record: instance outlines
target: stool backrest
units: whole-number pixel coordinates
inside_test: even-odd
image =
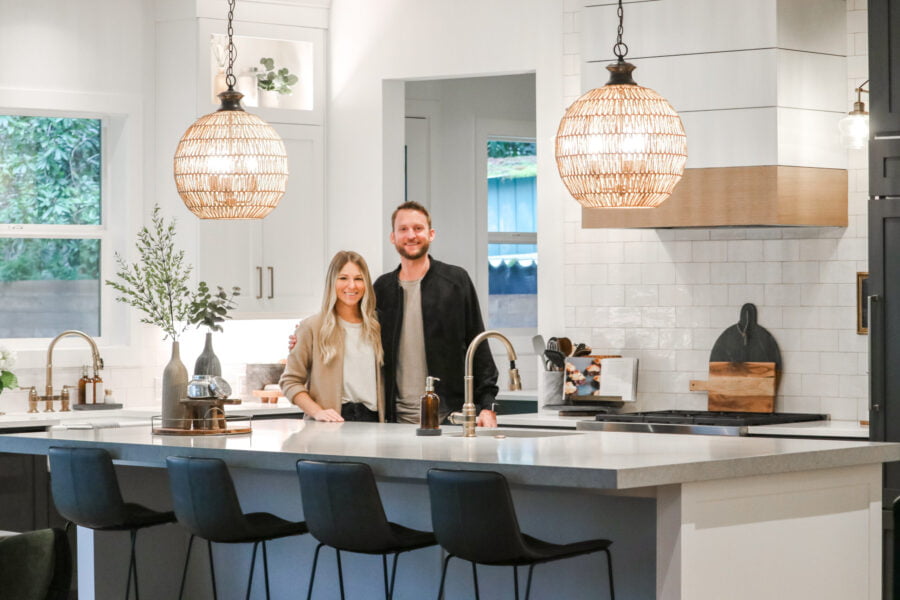
[[[126,511],[114,469],[111,456],[105,449],[82,447],[50,447],[49,452],[51,479],[51,493],[58,512],[67,520],[84,527],[99,529],[115,527],[125,522]]]
[[[373,473],[367,464],[348,462],[327,462],[300,460],[297,464],[304,518],[311,534],[318,540],[330,546],[357,552],[375,551],[389,544],[393,537],[392,531],[385,514]]]
[[[463,559],[481,563],[505,562],[527,555],[506,478],[496,472],[430,469],[427,474],[434,534],[440,545],[450,553]]]
[[[239,500],[226,464],[219,458],[167,457],[166,461],[170,484],[174,512],[179,523],[195,535],[214,542],[231,542],[253,535],[240,506]]]

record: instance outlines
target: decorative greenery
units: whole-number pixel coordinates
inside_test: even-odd
[[[0,347],[0,393],[5,389],[14,389],[18,387],[18,382],[17,377],[13,374],[11,370],[15,365],[16,357],[16,353],[9,350],[5,347]]]
[[[105,282],[121,294],[116,300],[145,312],[141,322],[161,327],[165,334],[164,339],[170,337],[176,342],[179,335],[185,331],[191,322],[193,297],[187,286],[192,267],[184,264],[184,250],[176,250],[174,243],[175,219],[165,224],[160,213],[160,206],[155,205],[152,217],[152,228],[142,227],[135,245],[140,257],[139,262],[128,264],[117,252],[115,256],[119,269],[116,275],[120,281],[109,280]]]
[[[233,299],[240,295],[240,287],[233,287],[230,295],[219,285],[215,294],[211,294],[206,282],[201,281],[190,307],[191,316],[190,323],[198,327],[206,326],[210,332],[223,331],[221,323],[231,318],[227,313],[238,305]]]
[[[265,72],[257,75],[257,84],[259,89],[266,91],[275,91],[280,94],[287,95],[292,94],[292,86],[296,85],[299,80],[298,76],[290,73],[288,68],[281,68],[276,70],[273,58],[261,58],[259,62],[263,65]]]

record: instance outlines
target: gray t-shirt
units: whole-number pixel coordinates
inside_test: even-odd
[[[344,341],[342,403],[353,402],[363,403],[369,410],[377,411],[377,393],[375,355],[372,345],[362,338],[362,323],[350,323],[339,318],[337,319],[343,331]]]
[[[425,378],[428,374],[425,350],[423,320],[421,304],[421,279],[411,281],[399,281],[404,293],[403,321],[401,327],[396,374],[397,392],[396,413],[398,422],[419,424],[421,396],[424,394]]]

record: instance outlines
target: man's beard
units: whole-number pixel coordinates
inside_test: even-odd
[[[411,252],[402,244],[395,244],[395,247],[401,257],[411,260],[419,259],[427,254],[429,249],[430,243],[426,242],[420,245],[415,251]]]

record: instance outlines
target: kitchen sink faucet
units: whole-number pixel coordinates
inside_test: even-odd
[[[474,394],[474,382],[473,371],[474,355],[477,348],[483,341],[489,338],[497,338],[505,345],[510,363],[509,374],[509,390],[521,390],[521,380],[515,364],[517,357],[516,353],[510,341],[502,334],[495,330],[488,330],[477,335],[468,346],[465,362],[466,366],[465,376],[464,403],[461,412],[452,412],[449,418],[451,423],[463,425],[463,437],[475,437],[476,417],[473,398]]]
[[[45,407],[45,412],[53,412],[52,401],[59,397],[53,395],[52,376],[52,356],[53,350],[56,344],[61,338],[69,336],[74,336],[83,338],[90,346],[92,354],[93,366],[93,375],[95,378],[104,365],[103,360],[100,356],[99,350],[94,340],[87,334],[78,330],[66,330],[55,337],[51,342],[48,348],[47,355],[45,395],[39,398],[46,402]]]

